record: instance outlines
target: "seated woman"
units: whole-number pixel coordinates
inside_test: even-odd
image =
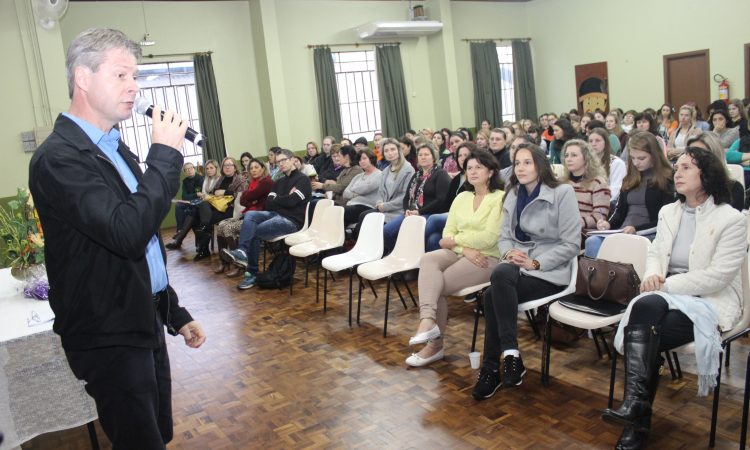
[[[233,213],[233,201],[231,201],[225,211],[218,211],[209,201],[204,201],[198,205],[199,224],[193,230],[196,236],[196,242],[198,249],[194,259],[196,261],[210,257],[210,252],[208,248],[211,237],[211,227],[215,224],[225,219],[232,217]],[[211,194],[216,197],[225,196],[233,196],[244,190],[246,186],[242,177],[238,171],[237,164],[233,157],[225,157],[222,162],[222,175]]]
[[[416,334],[409,341],[410,345],[428,344],[418,353],[413,354],[406,359],[406,364],[416,367],[424,366],[442,358],[448,311],[446,296],[465,288],[489,281],[490,276],[500,257],[497,245],[500,229],[502,201],[504,195],[502,182],[499,177],[499,165],[493,155],[485,150],[476,150],[468,156],[465,163],[467,180],[466,191],[458,195],[452,204],[440,244],[440,249],[426,253],[421,259],[419,277],[420,322]]]
[[[614,211],[608,220],[601,220],[595,225],[598,230],[614,230],[621,229],[622,233],[633,234],[656,227],[659,210],[665,205],[674,201],[674,186],[672,182],[672,169],[657,141],[656,136],[648,132],[641,131],[632,134],[629,140],[629,154],[630,158],[626,175],[623,181],[621,192]],[[585,255],[589,257],[596,257],[605,236],[589,236],[585,242]],[[645,235],[653,240],[653,232]]]
[[[717,134],[720,140],[721,147],[724,149],[728,149],[739,137],[739,129],[728,127],[730,120],[729,113],[722,109],[720,109],[712,112],[709,120],[710,130]]]
[[[644,446],[650,429],[653,400],[659,383],[659,370],[663,362],[659,354],[694,341],[698,376],[698,395],[705,395],[715,386],[719,368],[720,332],[729,330],[740,320],[742,313],[742,280],[741,267],[747,253],[746,217],[728,204],[730,195],[726,170],[716,156],[703,149],[688,147],[677,162],[674,179],[679,201],[666,206],[660,211],[656,237],[649,249],[640,295],[631,301],[619,325],[615,338],[615,346],[625,357],[625,376],[624,399],[619,409],[606,409],[601,417],[607,422],[624,426],[617,448],[640,448]]]
[[[294,155],[292,163],[293,162],[296,170],[303,174],[312,180],[316,178],[317,174],[313,165],[305,163],[303,158],[298,155]]]
[[[683,105],[678,111],[679,126],[671,133],[668,143],[668,150],[667,159],[674,162],[683,152],[686,146],[686,141],[689,133],[695,129],[696,113],[695,108],[689,105]]]
[[[464,135],[458,132],[455,132],[450,134],[448,149],[450,153],[440,155],[440,161],[439,165],[452,177],[459,173],[456,156],[456,152],[460,145],[465,142]]]
[[[203,183],[203,177],[197,173],[194,164],[187,161],[183,166],[184,177],[182,181],[182,193],[181,200],[175,204],[176,233],[173,239],[180,235],[183,229],[190,229],[192,225],[196,208],[193,202],[198,199],[198,194],[201,190]]]
[[[353,233],[353,238],[357,238],[359,234],[359,226],[362,222],[366,214],[373,212],[380,212],[385,214],[385,224],[403,215],[404,209],[404,199],[410,179],[415,172],[411,165],[404,158],[399,141],[392,138],[386,138],[381,141],[383,150],[384,160],[388,161],[388,165],[382,172],[381,181],[375,203],[375,208],[362,212],[357,220],[358,224]]]
[[[246,190],[241,194],[239,202],[244,208],[242,212],[243,216],[247,211],[263,211],[265,208],[265,201],[272,187],[273,183],[265,165],[260,160],[252,159],[249,165],[250,180]],[[222,248],[235,249],[239,237],[242,217],[236,218],[232,217],[219,222],[216,230],[218,252],[220,256],[220,262],[214,273],[221,273],[230,268],[230,264],[223,256]],[[242,274],[243,271],[237,266],[232,270],[227,272],[227,276],[232,277]]]
[[[590,146],[584,140],[573,139],[566,142],[562,150],[564,157],[564,172],[560,182],[570,184],[574,189],[578,204],[582,229],[588,229],[595,228],[599,220],[605,219],[609,215],[610,199],[610,193],[607,181],[598,158]]]
[[[250,179],[249,167],[250,163],[253,158],[250,152],[243,152],[240,157],[239,161],[240,165],[240,172],[243,179],[247,184]]]
[[[311,141],[306,144],[306,152],[304,158],[304,163],[314,165],[316,160],[319,156],[319,151],[318,147],[316,143]]]
[[[492,272],[491,283],[484,300],[486,326],[482,368],[472,394],[477,401],[492,397],[501,385],[500,358],[503,357],[503,370],[502,385],[508,387],[520,385],[525,371],[517,341],[517,312],[520,303],[554,294],[564,290],[570,280],[573,261],[580,249],[581,222],[573,187],[557,181],[545,154],[537,145],[521,143],[516,150],[513,161],[514,170],[504,197],[499,246],[501,261]]]
[[[338,153],[338,162],[341,167],[336,179],[328,179],[324,182],[314,181],[311,183],[313,190],[321,190],[327,192],[331,192],[332,197],[336,205],[343,206],[347,203],[343,198],[344,191],[355,176],[363,172],[362,168],[358,165],[356,160],[357,156],[357,152],[353,146],[343,146]],[[337,160],[334,157],[334,162]]]
[[[624,149],[626,146],[628,138],[628,134],[622,128],[618,114],[611,112],[605,117],[605,126],[607,130],[611,134],[615,136],[618,140],[620,144],[620,149]]]
[[[611,204],[615,203],[619,196],[623,180],[626,173],[626,164],[612,153],[608,137],[609,133],[605,129],[599,128],[593,128],[588,137],[588,142],[599,160],[604,172],[607,176],[611,199]]]
[[[562,150],[564,145],[567,141],[577,137],[577,133],[568,120],[564,119],[560,119],[555,121],[554,125],[551,127],[553,131],[553,139],[550,143],[548,154],[549,154],[549,159],[551,164],[562,164]]]
[[[459,170],[459,174],[452,178],[446,198],[446,208],[450,210],[452,203],[457,196],[466,189],[465,162],[469,155],[476,150],[475,144],[468,142],[464,142],[459,145],[457,153],[458,157],[457,163]],[[443,236],[443,230],[447,221],[449,213],[431,214],[427,220],[425,231],[425,251],[429,252],[437,250],[441,248],[439,243]]]
[[[381,184],[382,172],[376,168],[377,161],[375,155],[370,149],[359,152],[358,160],[358,164],[362,171],[354,177],[343,192],[342,197],[346,205],[344,209],[344,225],[348,226],[357,222],[361,213],[374,208],[377,201],[379,188]]]
[[[205,177],[203,181],[201,190],[196,193],[197,198],[202,199],[209,195],[215,188],[220,178],[218,167],[218,162],[214,160],[207,160],[204,165]],[[183,225],[177,233],[173,236],[173,240],[165,245],[165,248],[172,250],[181,248],[182,242],[192,227],[198,220],[198,210],[197,206],[189,210],[191,216],[186,216]]]
[[[496,128],[490,131],[489,146],[490,150],[496,158],[500,166],[501,170],[511,166],[509,146],[512,141],[508,139],[507,133],[503,130],[499,128]]]
[[[417,150],[413,141],[404,135],[399,141],[402,153],[404,157],[412,166],[415,170],[418,168],[417,163]]]
[[[743,211],[745,202],[745,191],[742,183],[732,178],[725,161],[725,154],[718,136],[714,133],[697,130],[687,139],[687,145],[704,149],[714,154],[722,163],[727,171],[727,175],[729,179],[731,198],[730,205],[739,211]]]
[[[476,140],[476,148],[479,149],[488,150],[489,148],[490,133],[489,130],[481,129],[477,131]]]
[[[727,127],[733,128],[737,128],[740,139],[741,138],[747,135],[750,131],[748,128],[748,119],[745,107],[741,99],[732,99],[727,107],[727,110],[730,117],[730,122]]]
[[[412,177],[408,185],[407,191],[403,198],[403,205],[404,213],[387,222],[384,228],[384,254],[388,254],[394,249],[400,227],[405,217],[413,215],[420,215],[428,219],[430,214],[446,212],[445,200],[451,180],[449,175],[437,165],[438,159],[437,151],[432,142],[422,142],[417,151],[417,157],[419,169]]]

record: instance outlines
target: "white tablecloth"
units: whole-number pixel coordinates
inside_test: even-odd
[[[10,269],[1,269],[0,274],[0,429],[6,437],[0,446],[0,450],[14,448],[40,434],[79,426],[97,419],[95,404],[85,391],[83,382],[76,379],[69,368],[59,337],[52,330],[52,321],[29,327],[27,319],[35,312],[37,317],[47,318],[51,313],[48,302],[24,298],[21,284],[10,277]]]

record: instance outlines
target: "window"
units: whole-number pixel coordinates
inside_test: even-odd
[[[173,109],[189,121],[189,126],[195,130],[200,131],[198,115],[197,97],[195,87],[193,62],[174,62],[170,63],[142,64],[138,66],[139,71],[137,82],[141,90],[139,94],[165,109]],[[122,139],[138,157],[141,167],[145,170],[145,161],[151,144],[150,119],[134,111],[130,119],[125,120],[119,124]],[[203,161],[202,149],[186,139],[183,151],[185,161],[200,165]]]
[[[503,121],[515,122],[515,102],[514,91],[513,68],[513,60],[512,47],[508,45],[506,46],[500,46],[496,47],[499,61],[499,67],[501,79],[502,104],[503,108]]]
[[[379,97],[375,65],[375,51],[352,51],[350,52],[333,52],[332,55],[337,83],[341,115],[343,136],[353,141],[359,137],[364,136],[369,141],[373,139],[375,132],[380,130],[381,126],[379,104]]]

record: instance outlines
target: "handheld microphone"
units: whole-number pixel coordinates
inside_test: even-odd
[[[153,107],[147,99],[143,97],[139,97],[135,99],[134,106],[135,111],[146,116],[151,117],[153,113]],[[204,136],[200,133],[188,127],[185,134],[186,139],[201,147],[204,147]],[[164,118],[164,111],[161,111],[161,117]]]

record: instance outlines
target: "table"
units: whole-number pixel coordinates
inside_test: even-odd
[[[52,321],[32,326],[26,324],[33,311],[41,319],[52,314],[48,302],[24,298],[21,283],[12,278],[9,269],[0,269],[0,427],[5,439],[0,446],[0,450],[12,449],[40,434],[76,427],[93,422],[97,417],[95,404],[84,388],[84,383],[75,378],[68,364],[58,336],[52,330]]]

